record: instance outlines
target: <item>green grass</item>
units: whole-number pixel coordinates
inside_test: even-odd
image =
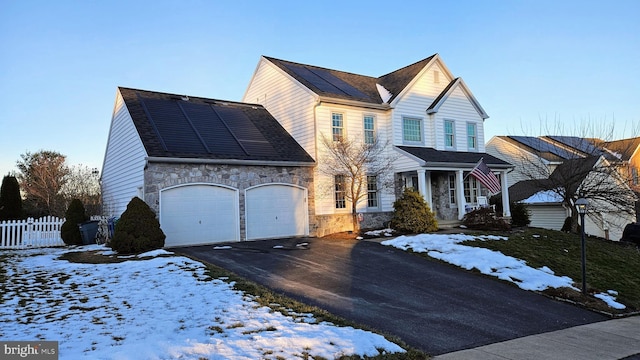
[[[598,300],[582,296],[574,291],[560,290],[546,290],[546,294],[567,298],[572,301],[576,301],[587,307],[612,313],[628,313],[640,310],[640,250],[635,246],[628,244],[587,237],[586,242],[586,269],[587,293],[597,293],[612,290],[618,291],[617,301],[622,303],[628,307],[620,312],[605,306]],[[529,266],[536,268],[547,266],[559,276],[570,276],[574,281],[576,287],[581,288],[582,279],[581,264],[581,240],[579,235],[550,230],[538,229],[529,229],[500,234],[509,237],[508,241],[497,240],[493,241],[466,241],[464,245],[487,248],[493,250],[499,251],[506,255],[525,260]]]

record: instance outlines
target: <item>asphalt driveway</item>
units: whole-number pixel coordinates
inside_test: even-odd
[[[410,345],[433,355],[471,348],[521,337],[604,320],[606,317],[578,307],[552,300],[532,292],[524,291],[510,284],[478,275],[434,260],[430,260],[370,241],[319,239],[269,240],[223,244],[232,247],[220,249],[220,245],[176,248],[171,249],[230,270],[239,275],[309,304],[323,308],[337,315],[397,336]]]

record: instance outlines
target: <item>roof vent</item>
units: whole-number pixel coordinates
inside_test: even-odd
[[[189,101],[189,96],[185,95],[181,97],[181,100],[185,101]]]

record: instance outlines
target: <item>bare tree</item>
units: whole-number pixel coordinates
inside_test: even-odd
[[[388,143],[381,143],[375,138],[368,142],[357,139],[349,139],[342,137],[335,140],[322,134],[321,141],[326,152],[318,168],[320,172],[335,179],[342,179],[341,183],[333,184],[344,195],[345,205],[350,204],[354,232],[359,230],[359,223],[357,213],[358,204],[367,199],[369,182],[375,179],[378,190],[382,191],[393,188],[393,179],[392,172],[394,157],[385,151],[389,148]]]
[[[594,217],[606,213],[618,213],[635,214],[636,195],[628,185],[630,181],[627,171],[621,171],[624,161],[614,152],[607,148],[607,142],[613,134],[613,128],[603,128],[602,126],[597,129],[599,136],[607,136],[604,138],[586,135],[593,134],[594,128],[584,124],[579,131],[580,136],[570,136],[552,135],[536,137],[511,137],[525,145],[526,151],[521,152],[513,158],[508,160],[516,165],[516,169],[526,180],[521,185],[537,191],[547,191],[555,194],[569,210],[571,218],[571,230],[576,232],[578,223],[575,202],[578,198],[586,198],[591,202],[590,211]],[[552,131],[564,131],[560,125]]]
[[[16,164],[19,171],[18,178],[19,183],[22,190],[25,194],[25,202],[38,210],[44,215],[51,215],[63,217],[65,209],[65,203],[61,191],[65,184],[69,173],[69,169],[65,163],[66,157],[58,152],[43,150],[34,153],[26,152]]]
[[[95,215],[100,214],[101,192],[99,181],[99,173],[97,169],[84,166],[82,164],[71,166],[65,180],[66,180],[61,192],[65,199],[68,205],[73,199],[77,199],[81,201],[89,215]]]

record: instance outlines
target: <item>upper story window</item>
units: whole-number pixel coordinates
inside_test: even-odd
[[[632,174],[632,184],[634,185],[638,185],[640,184],[639,173],[638,168],[634,167],[633,166],[631,170]]]
[[[339,113],[332,113],[332,137],[333,141],[340,141],[343,139],[344,135],[344,127],[343,114]]]
[[[478,149],[477,142],[477,125],[474,123],[467,123],[467,145],[469,150],[476,150]]]
[[[455,129],[453,120],[444,120],[445,149],[446,148],[454,148],[455,142],[455,133],[454,129]]]
[[[378,193],[377,176],[367,176],[367,207],[371,208],[375,208],[379,207]]]
[[[417,118],[408,118],[404,117],[402,120],[403,140],[405,142],[422,142],[422,120]]]
[[[346,209],[346,191],[345,193],[346,185],[346,180],[344,175],[335,175],[334,179],[335,193],[335,209]]]
[[[375,142],[375,119],[374,117],[370,115],[366,115],[363,119],[364,135],[364,140],[365,144],[374,144]]]

